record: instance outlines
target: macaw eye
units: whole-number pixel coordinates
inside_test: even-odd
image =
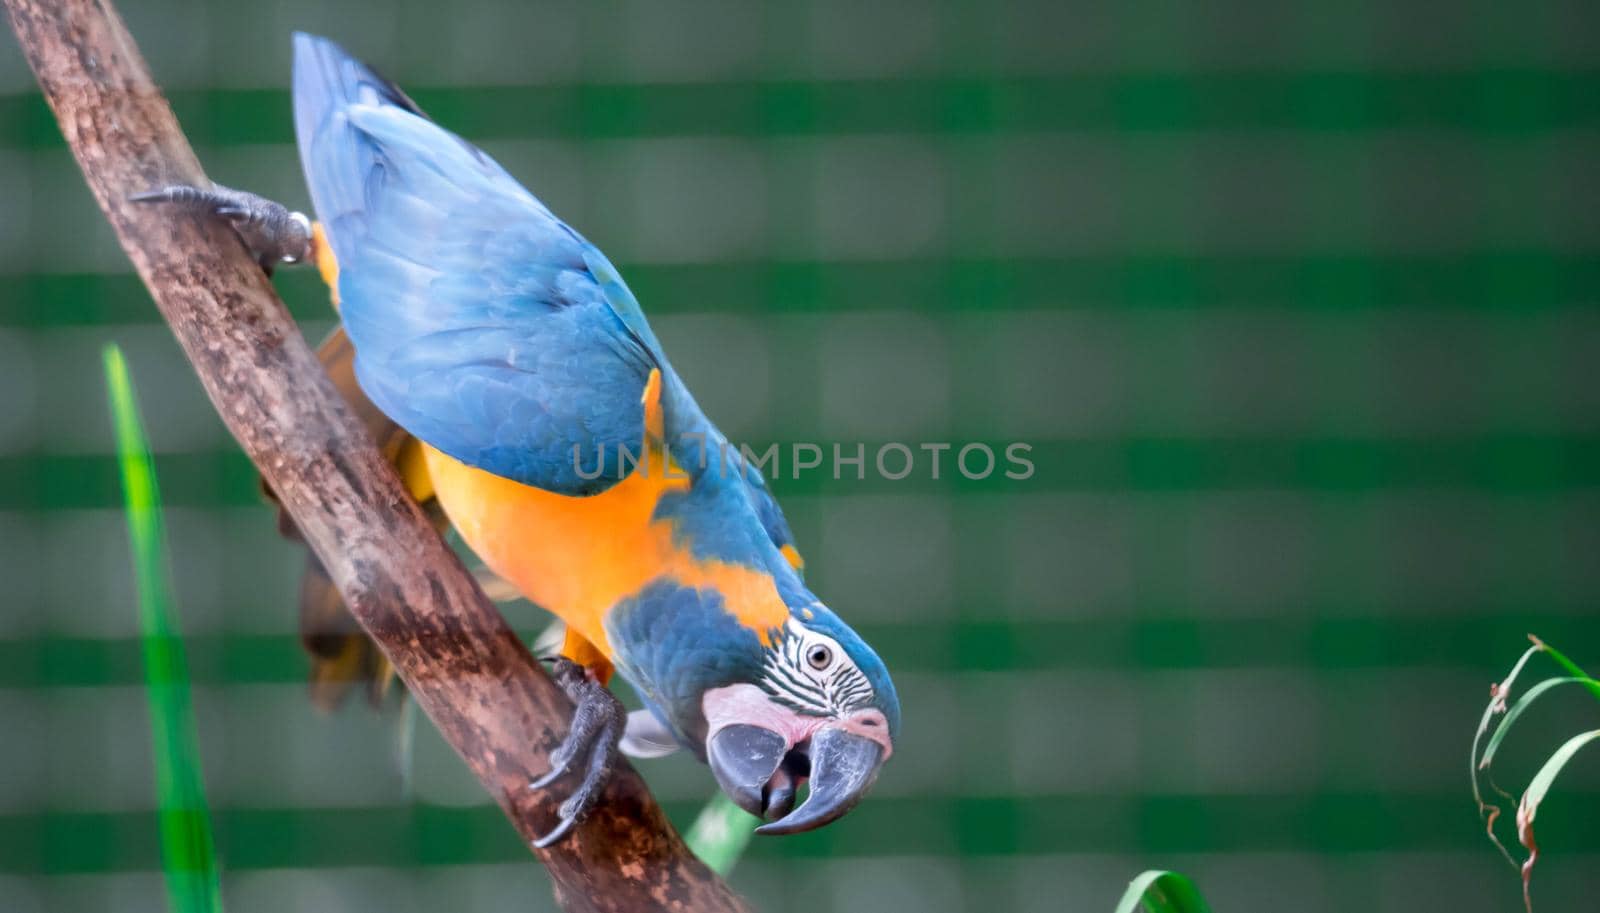
[[[807,662],[815,669],[820,670],[824,669],[831,663],[832,657],[831,651],[825,644],[816,644],[809,648],[806,655]]]

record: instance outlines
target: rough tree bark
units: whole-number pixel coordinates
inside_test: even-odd
[[[4,0],[12,26],[98,203],[182,346],[222,419],[281,499],[334,579],[357,618],[393,663],[415,699],[528,841],[553,826],[558,797],[527,790],[570,717],[570,705],[436,534],[335,392],[266,278],[228,228],[167,209],[131,205],[129,194],[173,183],[207,185],[200,165],[110,0]],[[743,911],[746,906],[687,849],[630,766],[622,764],[593,814],[568,839],[537,854],[552,874],[558,901],[569,911]]]

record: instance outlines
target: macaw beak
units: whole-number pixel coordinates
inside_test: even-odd
[[[757,834],[791,834],[815,829],[838,819],[857,804],[876,779],[886,753],[883,744],[831,724],[815,730],[806,741],[792,747],[782,734],[756,725],[732,723],[715,732],[707,744],[707,760],[721,788],[743,809],[770,822],[756,829]],[[798,809],[794,808],[796,789],[809,777],[811,795]]]

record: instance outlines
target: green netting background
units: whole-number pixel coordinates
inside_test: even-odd
[[[903,743],[871,799],[836,827],[756,844],[733,880],[766,911],[1105,910],[1139,868],[1178,867],[1194,875],[1220,911],[1511,910],[1519,903],[1516,876],[1483,841],[1467,791],[1467,743],[1488,689],[1535,632],[1600,668],[1600,67],[1600,23],[1592,4],[1239,3],[605,2],[127,2],[123,11],[214,178],[304,207],[285,88],[291,28],[332,35],[403,82],[438,120],[479,142],[618,262],[700,401],[737,441],[1033,443],[1032,480],[939,478],[778,480],[818,591],[880,648],[896,673],[907,715]],[[425,724],[409,797],[394,770],[392,723],[353,709],[330,719],[308,709],[292,624],[297,555],[277,539],[254,482],[96,212],[10,38],[0,49],[0,903],[6,912],[163,910],[130,578],[97,351],[109,339],[126,346],[158,450],[230,910],[500,911],[550,908],[544,874]],[[1537,898],[1550,911],[1600,908],[1600,754],[1576,762],[1544,811]],[[710,793],[703,768],[667,761],[642,767],[680,822]],[[1518,772],[1596,714],[1575,694],[1530,723]],[[312,276],[281,275],[283,294],[314,336],[330,319]],[[542,621],[524,605],[511,615],[532,632]]]

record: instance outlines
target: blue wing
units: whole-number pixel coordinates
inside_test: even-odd
[[[707,440],[724,440],[670,368],[634,296],[602,253],[559,219],[482,151],[434,124],[400,89],[326,39],[298,33],[295,38],[294,107],[301,158],[315,207],[341,267],[342,318],[356,349],[356,377],[374,404],[411,434],[471,465],[536,487],[568,494],[594,494],[620,476],[619,446],[641,453],[643,415],[640,398],[651,368],[663,367],[669,441],[689,432],[705,435],[678,459],[693,473]],[[758,525],[776,546],[790,545],[793,538],[777,504],[755,467],[746,467],[741,481]],[[597,449],[605,454],[599,477],[593,475]],[[584,474],[574,466],[573,446],[583,455]],[[711,548],[723,535],[697,535]]]
[[[655,340],[631,295],[600,252],[554,215],[485,154],[428,120],[398,89],[328,41],[298,34],[295,45],[294,101],[301,156],[314,204],[341,266],[342,319],[357,351],[356,376],[372,402],[414,436],[469,464],[532,486],[568,494],[593,494],[618,480],[618,446],[641,453],[643,387],[658,358]],[[607,460],[598,478],[584,479],[575,464],[574,445],[591,473],[602,446]]]

